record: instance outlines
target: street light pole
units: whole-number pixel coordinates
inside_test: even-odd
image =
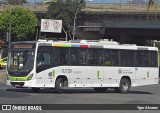
[[[120,9],[122,4],[121,0],[120,1]]]
[[[9,8],[10,13],[9,24],[9,33],[8,42],[9,42],[8,45],[10,50],[11,38],[11,13],[12,13],[10,4],[8,2],[4,1],[0,1],[1,2],[3,2],[7,4]]]
[[[80,4],[75,13],[74,18],[74,22],[73,35],[73,41],[75,38],[75,34],[76,26],[76,22],[77,14],[79,9],[83,4],[84,3]]]
[[[66,42],[68,38],[67,35],[67,31],[62,27],[63,30],[66,35]]]

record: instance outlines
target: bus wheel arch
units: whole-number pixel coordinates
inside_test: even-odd
[[[62,93],[63,89],[63,87],[68,87],[68,78],[64,75],[60,75],[56,78],[55,85],[55,92],[58,93]]]
[[[129,76],[123,76],[120,80],[119,88],[118,88],[120,93],[125,94],[127,94],[131,86],[131,80]]]

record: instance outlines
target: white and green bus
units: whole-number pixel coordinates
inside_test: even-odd
[[[158,49],[155,47],[151,47],[131,45],[121,45],[116,42],[104,40],[96,41],[77,40],[73,41],[61,41],[53,42],[55,41],[38,40],[40,41],[22,42],[18,42],[12,43],[11,48],[9,51],[9,55],[7,67],[7,82],[6,82],[8,86],[23,87],[32,88],[32,92],[38,92],[42,88],[54,88],[56,93],[62,93],[64,88],[87,88],[85,87],[93,88],[97,92],[105,92],[109,88],[113,88],[117,91],[123,93],[128,93],[130,87],[141,86],[145,85],[158,84],[159,80],[158,57]]]

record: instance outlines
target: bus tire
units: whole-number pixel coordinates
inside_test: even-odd
[[[34,93],[38,93],[40,90],[40,88],[38,88],[32,87],[32,92]]]
[[[63,80],[62,78],[58,78],[55,83],[55,92],[60,94],[61,93],[62,93],[64,85]]]
[[[119,91],[119,92],[123,94],[127,94],[131,86],[131,84],[128,79],[124,78],[122,78],[120,82]]]
[[[107,91],[107,88],[103,87],[101,88],[95,87],[94,90],[96,93],[103,93]]]

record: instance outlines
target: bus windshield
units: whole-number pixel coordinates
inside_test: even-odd
[[[30,50],[24,49],[20,50],[11,50],[9,60],[8,71],[11,72],[29,72],[33,69],[34,61],[34,50],[32,49]]]

